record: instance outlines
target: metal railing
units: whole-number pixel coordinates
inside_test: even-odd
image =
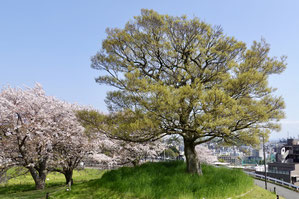
[[[287,186],[288,187],[292,189],[296,189],[294,190],[299,191],[299,186],[297,186],[293,184],[274,178],[270,177],[267,177],[267,179],[269,182],[273,182],[279,185]],[[254,177],[264,180],[265,178],[265,176],[263,175],[257,174],[253,172],[249,172],[243,171],[246,173]]]

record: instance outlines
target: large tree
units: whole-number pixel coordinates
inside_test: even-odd
[[[274,95],[275,90],[268,85],[269,75],[282,73],[286,66],[284,57],[279,58],[269,56],[270,47],[263,39],[259,42],[254,41],[248,49],[244,43],[224,34],[222,28],[218,26],[212,26],[196,18],[189,19],[185,16],[177,17],[159,14],[152,10],[141,10],[141,16],[137,16],[126,24],[124,28],[115,28],[107,29],[107,38],[103,40],[101,49],[92,59],[92,68],[102,71],[96,80],[98,83],[112,86],[116,89],[108,93],[106,101],[111,112],[110,130],[116,136],[122,137],[127,140],[142,141],[157,139],[165,135],[180,134],[183,138],[188,172],[202,174],[195,152],[195,146],[217,138],[230,143],[243,142],[253,144],[258,142],[260,133],[280,129],[276,122],[284,117],[283,109],[284,105],[283,99]]]
[[[21,89],[8,87],[3,89],[0,94],[0,127],[1,131],[0,150],[2,150],[3,158],[13,163],[18,166],[22,166],[28,169],[34,180],[35,181],[36,189],[43,189],[45,185],[45,181],[47,173],[47,165],[51,155],[52,147],[51,136],[52,132],[55,128],[55,125],[50,124],[54,121],[51,117],[54,111],[52,107],[51,107],[53,99],[47,97],[39,84],[35,88]]]
[[[87,149],[85,141],[82,137],[84,129],[77,121],[74,110],[75,106],[46,95],[40,84],[38,84],[33,88],[26,88],[26,89],[6,87],[0,93],[0,161],[6,163],[3,165],[12,165],[21,166],[27,168],[35,181],[36,189],[43,189],[45,185],[46,174],[54,167],[63,171],[66,176],[66,180],[71,180],[73,170],[84,153]]]

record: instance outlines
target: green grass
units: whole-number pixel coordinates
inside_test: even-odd
[[[46,193],[50,193],[50,195],[58,191],[64,190],[66,189],[65,184],[65,180],[64,175],[54,172],[47,175],[46,186],[45,190],[35,190],[35,185],[33,180],[30,174],[24,175],[10,180],[5,184],[0,184],[0,198],[3,199],[20,198],[24,199],[39,198],[45,198]],[[80,184],[91,180],[100,178],[104,172],[99,170],[93,169],[87,169],[83,170],[75,171],[74,172],[73,176],[75,184]],[[12,169],[7,172],[9,173],[13,173],[15,169]]]
[[[161,163],[147,163],[134,168],[125,167],[104,173],[97,170],[92,170],[76,171],[74,174],[74,184],[71,191],[66,191],[64,184],[64,176],[60,174],[49,174],[46,189],[39,191],[34,190],[34,185],[30,176],[12,180],[4,187],[0,187],[0,198],[6,199],[19,198],[29,199],[38,198],[45,198],[46,193],[50,192],[50,198],[90,199],[94,198],[107,199],[178,199],[198,199],[203,197],[207,199],[232,197],[232,199],[265,199],[276,198],[271,193],[253,185],[253,179],[246,175],[240,170],[233,170],[203,165],[203,176],[190,175],[185,172],[186,167],[184,162],[165,162]],[[237,197],[242,194],[248,192],[245,196]]]
[[[210,166],[203,165],[203,176],[190,175],[185,172],[187,166],[182,162],[164,162],[162,163],[147,163],[135,168],[124,167],[117,170],[106,172],[101,179],[91,181],[87,183],[79,185],[73,188],[71,192],[65,192],[54,195],[58,198],[83,198],[88,192],[88,198],[137,198],[156,199],[161,198],[166,199],[179,198],[183,199],[192,198],[224,198],[239,195],[253,189],[253,179],[246,175],[240,170],[232,170],[224,168],[217,168]]]

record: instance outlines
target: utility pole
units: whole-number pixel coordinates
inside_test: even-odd
[[[265,183],[265,188],[267,191],[267,176],[266,165],[266,161],[265,146],[265,139],[263,134],[262,138],[263,142],[263,149],[264,163],[264,169]]]

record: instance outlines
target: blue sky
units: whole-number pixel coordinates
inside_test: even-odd
[[[288,68],[282,75],[270,77],[270,86],[278,88],[277,95],[282,95],[286,103],[286,119],[282,121],[282,131],[278,133],[272,133],[271,138],[276,138],[299,135],[299,76],[299,11],[299,0],[252,0],[248,1],[232,0],[211,0],[207,1],[197,0],[153,0],[149,1],[135,0],[113,0],[107,1],[93,0],[53,0],[49,1],[31,0],[0,0],[0,88],[6,85],[17,86],[33,86],[35,82],[41,83],[48,95],[52,95],[64,100],[84,105],[91,105],[100,110],[106,112],[106,107],[104,100],[107,92],[110,88],[96,84],[94,78],[100,73],[90,68],[90,59],[100,48],[102,40],[106,37],[105,32],[106,27],[121,27],[134,16],[139,15],[142,8],[154,9],[160,13],[179,16],[185,14],[190,17],[196,16],[208,23],[215,25],[221,25],[227,35],[234,36],[239,40],[246,42],[249,46],[253,40],[260,40],[263,36],[271,46],[271,56],[287,55]]]

